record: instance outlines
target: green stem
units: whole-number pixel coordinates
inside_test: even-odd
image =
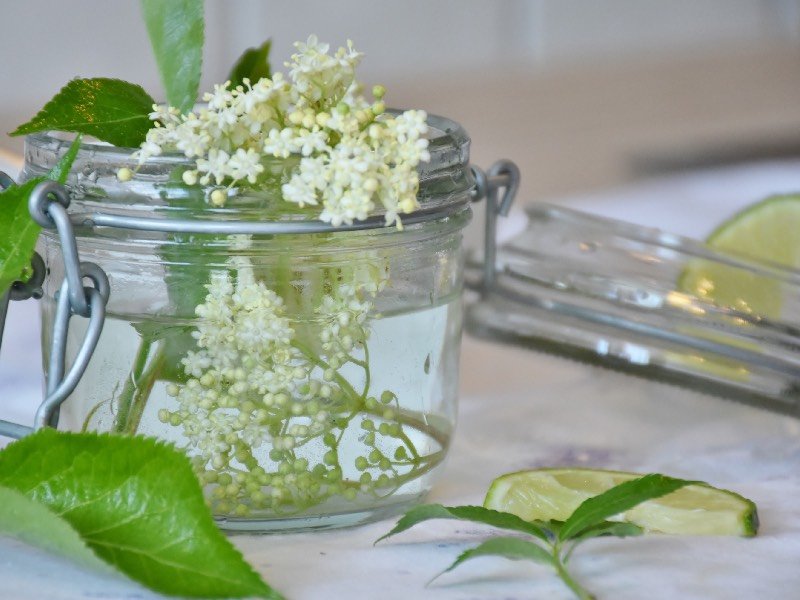
[[[369,352],[368,347],[365,340],[363,345],[364,353],[364,360],[362,361],[352,360],[355,364],[360,365],[364,369],[365,375],[365,382],[363,392],[361,397],[365,400],[367,398],[371,384],[371,372],[369,364]]]
[[[425,456],[423,462],[415,463],[419,466],[402,475],[400,475],[390,480],[394,485],[393,489],[388,495],[392,493],[406,482],[416,479],[434,468],[440,464],[444,458],[445,450],[441,450]]]
[[[346,394],[353,399],[361,400],[361,396],[356,391],[351,384],[325,361],[320,358],[304,345],[296,340],[294,340],[290,343],[307,358],[312,363],[324,370],[332,369],[335,380]]]
[[[415,462],[419,460],[420,456],[415,446],[412,441],[407,435],[404,431],[399,431],[401,432],[397,435],[398,439],[402,440],[406,446],[409,451],[410,451]]]
[[[133,400],[143,372],[145,368],[152,344],[149,339],[143,338],[140,343],[129,376],[126,380],[124,386],[117,403],[117,411],[115,419],[114,428],[114,432],[122,432],[128,420]]]
[[[397,420],[403,427],[410,427],[422,432],[438,442],[441,450],[425,456],[421,456],[409,436],[402,430],[396,437],[404,443],[412,456],[414,467],[408,473],[390,478],[393,485],[390,495],[407,481],[418,478],[441,463],[448,444],[445,434],[428,425],[425,419],[419,417],[409,411],[397,409]],[[365,355],[364,366],[367,378],[363,393],[359,394],[346,378],[341,375],[336,369],[332,369],[328,363],[300,341],[296,339],[291,343],[309,362],[324,370],[332,370],[334,374],[334,380],[354,404],[353,409],[345,418],[345,422],[337,425],[342,429],[336,444],[341,441],[344,432],[351,420],[359,413],[371,415],[382,418],[384,408],[372,410],[367,409],[366,404],[369,388],[369,370],[368,355]],[[361,483],[342,481],[345,486],[359,487]]]
[[[421,419],[408,411],[400,410],[398,414],[398,422],[423,432],[437,441],[443,449],[447,444],[446,439],[441,432],[429,426]],[[368,410],[364,405],[359,405],[362,400],[360,396],[348,381],[335,370],[333,370],[335,380],[346,394],[352,399],[358,402],[357,407],[360,411],[355,411],[347,417],[347,421],[360,412],[378,417],[382,417],[382,412]],[[323,369],[330,369],[330,365],[294,339],[291,344],[304,355],[309,361]],[[411,440],[403,433],[403,441],[410,445],[408,449],[417,457],[419,456]]]
[[[165,355],[159,351],[151,364],[142,376],[141,384],[134,398],[128,420],[127,428],[124,432],[132,435],[137,433],[143,413],[155,383],[159,378],[160,373],[165,361]]]
[[[166,358],[164,353],[160,348],[151,362],[147,365],[147,359],[151,345],[150,340],[143,340],[141,344],[129,379],[127,380],[119,401],[118,410],[115,420],[114,431],[118,433],[135,434],[138,430],[142,416],[153,387],[158,378]]]
[[[575,580],[568,571],[561,557],[560,544],[556,543],[553,547],[554,566],[559,577],[580,600],[596,600],[596,597],[590,593]]]

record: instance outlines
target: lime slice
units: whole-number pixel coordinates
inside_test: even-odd
[[[636,473],[574,468],[557,469],[537,469],[506,474],[493,481],[484,500],[484,507],[515,514],[525,520],[566,520],[584,500],[599,494],[618,484],[642,476]],[[733,492],[712,487],[705,484],[689,485],[658,499],[647,501],[612,519],[634,523],[649,532],[694,535],[731,535],[754,536],[759,526],[755,503]]]
[[[720,225],[707,239],[708,246],[715,249],[763,260],[790,268],[800,268],[800,238],[797,234],[800,229],[800,195],[783,195],[768,198],[747,208]],[[782,299],[780,283],[771,279],[745,272],[740,269],[698,259],[689,264],[679,279],[678,289],[708,300],[720,305],[730,306],[746,312],[771,317],[780,316]]]

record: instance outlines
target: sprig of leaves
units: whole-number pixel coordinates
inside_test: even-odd
[[[164,443],[151,438],[90,434],[73,434],[44,429],[10,445],[0,452],[0,504],[4,507],[0,519],[0,533],[11,535],[90,565],[101,559],[133,579],[160,593],[189,597],[223,598],[258,597],[276,599],[282,597],[266,584],[216,526],[204,501],[202,491],[186,456]]]
[[[567,569],[568,562],[576,547],[587,540],[602,536],[626,537],[642,535],[643,529],[634,524],[607,520],[648,500],[660,497],[697,482],[673,478],[657,474],[650,474],[623,483],[585,501],[564,522],[550,521],[526,521],[515,515],[475,506],[446,507],[438,504],[417,506],[407,511],[390,532],[380,538],[376,542],[404,531],[419,523],[432,519],[455,519],[488,525],[501,529],[525,534],[532,539],[502,536],[492,538],[475,547],[462,552],[447,569],[435,577],[452,570],[466,561],[483,556],[498,556],[514,560],[529,560],[553,567],[560,578],[582,600],[594,598],[572,576]]]

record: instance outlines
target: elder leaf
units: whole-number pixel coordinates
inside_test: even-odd
[[[161,593],[191,597],[233,598],[246,597],[280,598],[245,561],[240,553],[217,528],[204,502],[201,489],[186,456],[164,443],[151,438],[98,434],[73,434],[44,429],[10,445],[0,453],[0,485],[15,489],[35,501],[43,504],[70,524],[97,555],[133,579]]]
[[[56,181],[62,185],[66,183],[70,171],[80,148],[82,136],[79,133],[66,152],[48,174],[49,179]]]
[[[14,185],[0,192],[0,294],[4,293],[15,281],[27,279],[32,256],[41,227],[30,216],[28,205],[28,197],[35,187],[45,179],[40,177],[32,179],[19,186]],[[48,174],[48,178],[64,184],[80,146],[80,134],[64,155]]]
[[[31,218],[28,209],[28,198],[32,190],[45,178],[34,178],[19,186],[15,185],[8,188],[0,193],[0,294],[5,293],[15,281],[28,279],[29,275],[30,262],[41,227]]]
[[[204,0],[141,0],[141,6],[144,19],[169,104],[184,113],[189,111],[197,100],[202,63],[202,52],[204,40]]]
[[[152,125],[149,115],[155,102],[140,86],[117,79],[101,78],[74,79],[65,85],[32,119],[17,128],[10,135],[15,136],[53,130],[88,134],[119,147],[138,147],[145,139],[146,134]]]
[[[271,75],[271,68],[269,60],[269,56],[271,48],[271,40],[267,40],[261,46],[246,49],[234,65],[227,79],[231,81],[231,89],[243,84],[243,80],[247,77],[252,84],[263,78],[269,78]]]
[[[0,486],[0,506],[4,507],[0,513],[0,534],[12,537],[55,554],[63,556],[83,566],[103,571],[109,571],[110,567],[98,558],[86,544],[76,530],[64,519],[42,504],[33,500],[16,490]]]

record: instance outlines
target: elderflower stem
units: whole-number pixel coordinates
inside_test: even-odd
[[[140,343],[136,353],[129,377],[127,378],[117,403],[117,413],[115,419],[114,431],[119,432],[124,431],[127,422],[134,396],[139,387],[143,372],[146,366],[152,343],[149,339],[143,338]]]
[[[150,340],[143,339],[141,343],[130,375],[120,396],[118,404],[118,410],[115,420],[114,430],[119,433],[135,434],[138,430],[143,413],[153,387],[163,366],[165,358],[163,351],[158,350],[148,366],[147,362],[152,344]]]
[[[312,363],[324,370],[332,369],[334,379],[345,392],[354,400],[360,400],[361,396],[345,378],[336,370],[331,368],[329,364],[314,353],[303,344],[296,340],[292,340],[291,345],[298,350]]]
[[[444,448],[447,444],[445,437],[437,430],[413,415],[407,411],[399,410],[397,416],[399,422],[425,433],[434,439]],[[364,403],[363,398],[341,374],[334,370],[334,379],[351,398],[357,402],[357,409],[350,413],[346,419],[348,423],[356,414],[363,413],[381,417],[382,411],[368,409]],[[298,350],[311,362],[323,369],[330,369],[330,365],[296,340],[291,343]],[[403,440],[414,457],[418,459],[420,456],[412,440],[402,431],[397,437]]]

